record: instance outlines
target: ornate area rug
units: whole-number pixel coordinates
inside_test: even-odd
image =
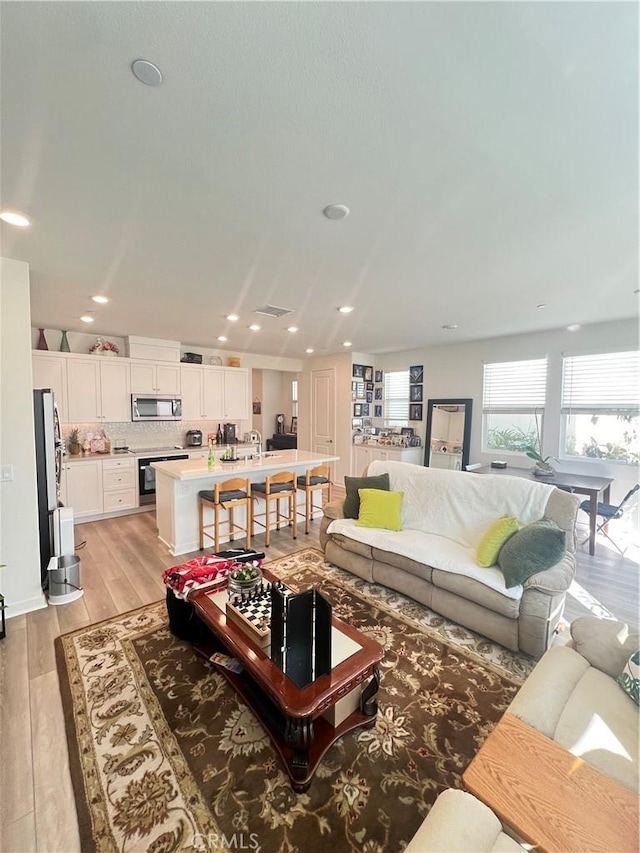
[[[456,628],[401,596],[363,582],[325,564],[321,552],[311,548],[270,563],[268,567],[295,588],[320,587],[333,604],[335,613],[385,646],[376,726],[348,733],[328,750],[306,794],[294,794],[265,731],[215,668],[170,634],[164,602],[153,605],[59,637],[56,649],[83,850],[164,853],[179,851],[243,849],[269,851],[400,851],[416,831],[439,792],[447,787],[461,787],[461,774],[501,716],[530,667],[527,661],[463,632],[456,646],[445,635]]]

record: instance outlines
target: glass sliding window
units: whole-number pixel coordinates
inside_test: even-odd
[[[635,351],[577,356],[566,356],[563,360],[562,405],[562,431],[561,452],[565,458],[596,459],[636,464],[640,461],[640,354]]]
[[[384,373],[384,422],[386,426],[408,426],[410,385],[409,380],[409,369],[401,371],[389,372]]]
[[[541,452],[540,441],[546,396],[547,358],[485,364],[483,384],[483,451],[488,452],[495,451],[525,453],[528,448],[533,448]]]

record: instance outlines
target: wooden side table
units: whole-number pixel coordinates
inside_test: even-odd
[[[629,790],[570,753],[517,718],[507,713],[503,717],[464,773],[463,780],[466,788],[493,810],[500,820],[542,853],[624,853],[639,850],[638,817],[638,798]]]

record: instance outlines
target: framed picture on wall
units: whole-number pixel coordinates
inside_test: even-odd
[[[365,399],[365,384],[362,380],[361,382],[356,382],[356,399]]]
[[[363,365],[353,364],[352,369],[352,376],[358,378],[363,378],[365,369]]]
[[[362,413],[363,417],[369,417],[370,413],[370,406],[368,403],[364,403],[363,405],[362,403]]]
[[[366,402],[368,403],[372,403],[373,401],[373,391],[367,391],[366,394]]]
[[[355,418],[361,418],[363,414],[362,409],[362,404],[356,403],[358,404],[354,404],[354,411],[353,413]]]
[[[298,420],[297,416],[293,416],[291,420],[291,427],[290,432],[293,434],[297,434],[297,428]]]
[[[383,371],[381,370],[375,370],[375,382],[378,383],[382,383],[383,381]]]
[[[421,404],[411,403],[409,409],[409,420],[414,421],[422,421],[423,417],[423,405]]]
[[[366,384],[366,390],[369,391],[373,391],[374,389],[374,383],[371,381],[367,381]]]
[[[374,417],[378,418],[382,418],[383,416],[383,406],[381,405],[374,405]]]
[[[374,399],[377,400],[382,400],[383,398],[383,391],[382,387],[376,387],[374,393]]]
[[[365,381],[373,382],[373,367],[371,366],[364,366],[364,377]]]
[[[419,384],[417,385],[410,385],[410,402],[423,402],[423,385]]]
[[[409,368],[409,380],[411,384],[423,384],[423,365],[414,365]]]

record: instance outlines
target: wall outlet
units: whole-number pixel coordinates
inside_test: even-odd
[[[4,465],[0,467],[0,482],[9,482],[13,481],[13,465]]]

